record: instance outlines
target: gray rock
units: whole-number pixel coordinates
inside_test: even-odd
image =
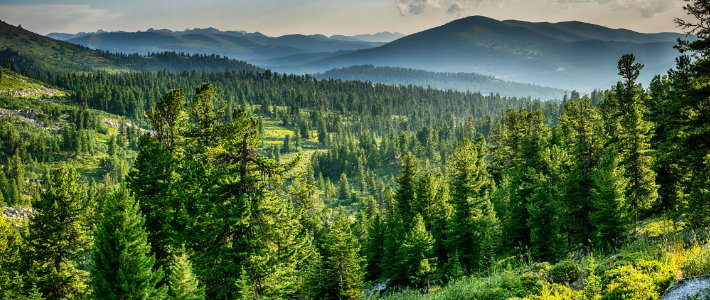
[[[710,295],[710,275],[700,276],[691,278],[683,279],[672,284],[665,292],[661,299],[662,300],[686,300],[690,296],[701,296],[697,299],[703,299],[704,296]]]

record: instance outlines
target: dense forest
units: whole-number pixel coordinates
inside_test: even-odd
[[[16,117],[0,117],[0,207],[32,207],[34,214],[17,222],[0,217],[0,299],[375,299],[657,299],[678,279],[710,274],[708,239],[710,220],[710,126],[707,29],[699,25],[677,21],[700,40],[678,42],[680,53],[676,68],[654,78],[648,89],[636,82],[644,67],[629,53],[618,60],[618,84],[586,96],[574,91],[559,100],[521,98],[479,93],[281,74],[244,65],[208,71],[194,65],[218,57],[184,56],[184,71],[54,73],[18,68],[17,61],[6,59],[0,73],[0,89],[26,84],[50,86],[67,94],[49,99],[0,95],[3,110],[36,109],[35,124]],[[710,7],[701,1],[686,9],[703,23],[710,18]]]
[[[319,78],[330,78],[348,80],[370,81],[379,83],[399,85],[415,85],[446,90],[450,89],[463,92],[474,89],[483,93],[498,93],[511,96],[540,98],[545,99],[560,99],[565,92],[559,89],[530,84],[503,81],[494,77],[471,73],[432,72],[421,70],[393,67],[376,67],[372,65],[342,67],[313,75]]]

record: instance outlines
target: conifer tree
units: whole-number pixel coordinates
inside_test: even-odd
[[[412,227],[405,235],[401,245],[397,253],[397,261],[393,263],[399,264],[400,276],[393,278],[393,283],[400,283],[406,285],[413,285],[419,287],[424,287],[427,291],[429,287],[429,280],[436,269],[436,260],[433,256],[433,249],[434,241],[430,232],[427,231],[422,216],[416,213],[412,221]]]
[[[395,195],[396,209],[391,212],[397,214],[399,218],[401,218],[403,226],[406,228],[410,228],[414,214],[412,210],[416,195],[416,189],[419,178],[419,169],[416,158],[413,154],[406,152],[401,156],[400,173],[396,180],[397,188]]]
[[[386,225],[381,214],[377,212],[368,220],[367,229],[367,234],[363,246],[363,254],[367,263],[365,271],[365,280],[375,280],[381,275],[382,271],[381,265],[389,262],[383,262],[385,233]]]
[[[555,193],[552,186],[549,185],[546,177],[540,174],[536,177],[538,181],[534,192],[529,201],[527,208],[530,216],[528,219],[528,226],[531,230],[531,244],[532,252],[539,261],[556,262],[562,255],[564,246],[560,218],[559,204],[553,196]]]
[[[16,151],[15,156],[14,154],[9,163],[8,169],[8,173],[10,180],[15,180],[18,189],[21,193],[24,187],[25,179],[25,170],[19,151]]]
[[[629,225],[631,204],[625,193],[626,192],[629,179],[624,176],[624,171],[620,164],[621,160],[616,150],[614,147],[607,149],[598,166],[595,171],[591,174],[591,178],[594,183],[592,202],[594,210],[591,214],[592,225],[596,228],[595,235],[596,244],[610,250],[624,242]]]
[[[629,182],[626,193],[630,198],[630,204],[634,214],[634,225],[637,221],[638,210],[649,208],[658,197],[656,179],[656,173],[650,168],[653,166],[651,149],[649,143],[651,139],[651,124],[643,119],[643,112],[645,108],[643,101],[644,93],[635,82],[638,77],[643,65],[636,63],[633,54],[626,54],[620,59],[618,64],[619,74],[624,78],[623,89],[619,85],[615,93],[620,97],[619,102],[621,118],[620,137],[622,144],[623,156],[622,165],[625,169]]]
[[[86,294],[85,280],[88,274],[76,268],[73,262],[86,253],[89,249],[89,240],[86,236],[84,226],[80,223],[84,218],[81,205],[84,201],[85,194],[81,191],[76,182],[79,176],[75,170],[61,167],[54,172],[45,192],[41,193],[41,198],[34,206],[36,212],[34,216],[30,217],[29,232],[22,255],[24,262],[28,283],[35,284],[46,299],[60,299],[81,297]]]
[[[463,267],[468,270],[478,270],[486,267],[492,258],[498,224],[490,199],[490,194],[486,189],[490,179],[487,174],[484,159],[485,155],[483,147],[484,140],[481,138],[474,144],[465,139],[460,142],[450,158],[449,173],[451,177],[450,190],[451,197],[450,201],[453,207],[453,214],[447,229],[449,249],[456,249],[459,253],[459,259]]]
[[[102,211],[100,220],[95,233],[95,242],[92,255],[92,269],[90,275],[90,280],[93,291],[93,296],[97,299],[119,299],[120,297],[140,299],[164,299],[167,286],[157,288],[156,284],[163,278],[162,266],[154,272],[155,256],[151,252],[144,226],[145,220],[140,211],[139,204],[124,185],[117,190],[108,197]]]
[[[360,264],[363,259],[359,256],[360,246],[358,239],[354,236],[350,227],[350,223],[343,209],[339,209],[335,218],[327,230],[324,245],[323,262],[325,271],[321,282],[320,291],[318,299],[347,299],[358,298],[362,293],[362,286],[364,277],[364,273],[361,268]]]
[[[345,173],[342,173],[339,180],[338,185],[338,198],[342,201],[347,201],[350,195],[350,188],[349,186],[347,177]]]
[[[710,226],[710,154],[705,156],[704,161],[705,167],[699,175],[693,180],[693,184],[688,202],[688,209],[692,212],[689,216],[690,223],[699,228]]]
[[[284,138],[283,143],[281,150],[282,153],[290,153],[291,151],[291,140],[290,135],[286,134]]]
[[[22,245],[22,238],[15,225],[5,219],[0,217],[0,298],[5,299],[10,299],[17,298],[23,291],[21,284],[22,279],[20,273],[20,252]],[[2,208],[0,208],[0,213],[2,213]]]
[[[361,197],[363,194],[367,189],[366,173],[367,171],[364,166],[362,156],[361,156],[359,157],[358,158],[358,166],[357,164],[358,171],[358,175],[357,179],[358,183],[358,188],[360,192]]]
[[[191,263],[184,247],[183,247],[179,255],[173,255],[173,261],[170,269],[170,273],[168,282],[169,288],[166,300],[205,300],[205,291],[200,285],[200,283],[193,273],[192,263]]]

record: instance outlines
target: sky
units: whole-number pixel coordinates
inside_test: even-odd
[[[386,31],[410,34],[432,28],[466,16],[480,15],[500,20],[512,19],[535,22],[581,21],[613,28],[623,28],[645,33],[664,32],[680,32],[673,22],[674,17],[687,18],[682,8],[687,3],[682,0],[231,0],[114,0],[110,1],[86,0],[69,1],[65,0],[1,0],[0,5],[0,20],[45,35],[52,32],[72,33],[91,32],[101,29],[107,31],[144,31],[149,28],[178,30],[213,27],[222,30],[242,30],[276,36],[291,34],[358,35]]]

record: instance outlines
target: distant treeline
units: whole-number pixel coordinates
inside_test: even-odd
[[[409,84],[446,90],[480,92],[484,94],[497,93],[508,96],[537,98],[544,99],[560,99],[564,93],[564,90],[525,83],[509,82],[497,79],[492,76],[488,76],[472,73],[433,72],[409,68],[391,67],[376,67],[372,65],[363,65],[334,69],[314,75],[319,78],[332,78],[346,80],[356,80],[398,85],[409,85]]]

